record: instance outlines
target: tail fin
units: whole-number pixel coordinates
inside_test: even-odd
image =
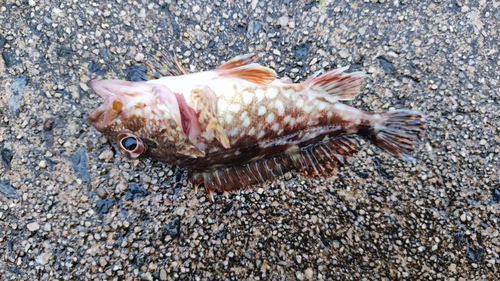
[[[407,162],[414,162],[415,160],[410,154],[420,142],[425,132],[427,120],[425,116],[420,112],[403,109],[383,113],[381,114],[382,120],[374,125],[371,136],[376,145],[393,155]]]

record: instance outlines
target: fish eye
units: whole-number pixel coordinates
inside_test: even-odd
[[[144,143],[143,143],[141,139],[134,135],[129,133],[125,133],[119,136],[119,149],[122,154],[129,158],[134,159],[139,157],[146,151],[146,147]]]
[[[137,138],[129,136],[130,137],[126,137],[120,140],[120,143],[123,148],[130,152],[134,152],[137,148],[139,146]]]

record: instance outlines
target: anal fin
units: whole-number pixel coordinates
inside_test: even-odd
[[[191,181],[197,186],[203,183],[208,194],[212,194],[216,190],[223,192],[227,192],[241,189],[254,184],[261,184],[265,182],[282,176],[286,173],[294,169],[308,176],[330,176],[336,174],[337,168],[346,164],[352,159],[358,147],[354,140],[345,135],[341,135],[336,137],[326,139],[302,148],[290,154],[286,153],[281,154],[253,162],[225,167],[193,172],[190,176]]]

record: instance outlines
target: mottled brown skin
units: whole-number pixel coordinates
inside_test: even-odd
[[[276,79],[273,71],[252,62],[256,57],[247,55],[232,60],[213,71],[158,79],[146,82],[94,81],[90,85],[105,99],[105,103],[88,117],[88,121],[112,141],[120,144],[120,150],[130,158],[149,157],[168,163],[185,167],[190,171],[190,177],[195,187],[203,183],[211,197],[214,190],[230,191],[275,178],[293,169],[308,175],[326,176],[336,171],[336,167],[348,163],[358,146],[348,137],[354,134],[366,135],[382,148],[401,159],[409,161],[413,159],[409,154],[423,136],[426,124],[425,117],[417,111],[401,110],[385,113],[370,113],[348,106],[338,101],[353,99],[361,90],[364,75],[360,73],[344,73],[344,69],[335,70],[298,84],[286,83]],[[120,142],[125,136],[132,136],[141,144],[132,151],[125,150]]]

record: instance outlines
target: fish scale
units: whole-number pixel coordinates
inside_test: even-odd
[[[379,113],[368,112],[348,106],[340,101],[354,99],[361,91],[365,75],[360,72],[346,73],[347,68],[340,68],[321,75],[316,75],[299,84],[277,79],[275,71],[255,63],[257,56],[252,54],[236,57],[212,71],[187,74],[184,70],[174,71],[182,75],[164,77],[143,82],[130,82],[115,80],[92,80],[89,85],[105,100],[103,104],[86,119],[111,141],[117,143],[121,152],[129,158],[150,157],[171,164],[183,166],[188,169],[190,180],[196,188],[203,185],[212,199],[215,189],[225,193],[277,178],[294,169],[308,176],[328,176],[337,172],[337,167],[348,164],[353,158],[358,146],[352,135],[358,134],[367,136],[377,145],[389,153],[405,161],[415,161],[410,154],[422,139],[426,128],[426,117],[420,112],[404,109]]]

